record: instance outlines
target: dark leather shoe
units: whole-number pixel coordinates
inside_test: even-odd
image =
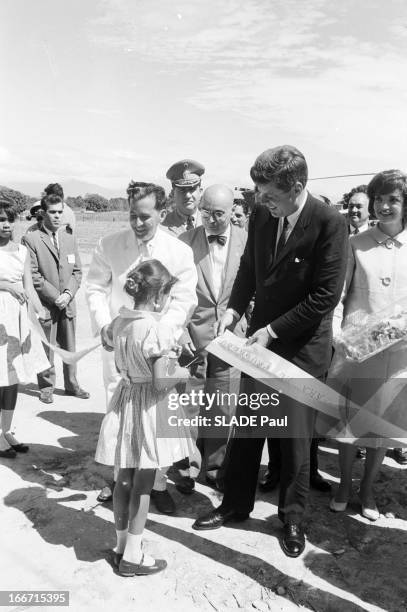
[[[103,503],[111,501],[113,497],[113,488],[108,485],[107,485],[102,488],[96,499],[100,502]]]
[[[90,398],[90,394],[84,390],[80,388],[72,390],[65,390],[65,395],[74,397],[82,399],[88,399]]]
[[[10,447],[4,450],[0,450],[0,458],[7,458],[12,459],[10,458],[15,458],[17,455],[16,451]]]
[[[10,445],[12,449],[18,453],[27,453],[29,449],[29,446],[25,444],[21,443],[17,443],[19,444],[12,444]]]
[[[46,404],[50,404],[53,403],[53,392],[51,391],[40,391],[40,393],[39,400],[44,403]]]
[[[401,465],[406,465],[407,463],[407,448],[394,448],[393,451],[393,457],[395,461]]]
[[[193,523],[192,528],[195,530],[210,530],[219,528],[229,521],[241,522],[249,518],[249,514],[242,513],[238,513],[233,510],[225,511],[220,508],[213,510],[209,513],[200,517]]]
[[[175,485],[176,489],[183,494],[188,495],[193,493],[195,486],[195,480],[187,476],[183,476]]]
[[[318,473],[312,474],[311,473],[310,480],[310,487],[313,489],[323,492],[327,492],[331,491],[331,484],[326,480],[317,472]]]
[[[148,575],[154,574],[159,572],[163,570],[167,567],[167,562],[164,560],[156,559],[154,565],[149,566],[147,565],[143,565],[142,562],[139,564],[134,564],[121,559],[119,566],[119,573],[121,576],[128,577]]]
[[[171,496],[167,490],[162,491],[158,491],[153,489],[150,496],[155,506],[158,511],[164,514],[174,514],[176,509],[174,501]]]
[[[268,492],[274,490],[279,484],[280,476],[279,478],[279,473],[268,469],[262,478],[259,482],[259,489],[263,492]]]
[[[305,538],[303,530],[299,524],[295,523],[289,523],[284,525],[284,536],[281,542],[281,547],[283,551],[287,556],[292,557],[298,557],[304,551],[305,545]]]

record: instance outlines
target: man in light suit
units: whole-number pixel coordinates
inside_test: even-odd
[[[332,312],[340,298],[345,276],[347,248],[347,232],[346,221],[337,211],[312,197],[306,190],[308,171],[304,155],[294,147],[286,145],[267,150],[257,158],[250,172],[258,193],[259,204],[250,217],[247,244],[232,291],[227,310],[218,327],[218,334],[231,326],[244,312],[254,292],[256,296],[251,322],[249,343],[259,343],[316,377],[323,379],[330,364],[332,352]],[[284,525],[284,535],[281,542],[282,549],[288,556],[297,557],[304,551],[305,539],[302,524],[309,487],[310,471],[310,445],[313,434],[315,411],[284,396],[280,396],[280,408],[287,417],[290,428],[286,431],[290,438],[279,438],[282,460],[280,494],[278,514]],[[231,442],[229,462],[225,477],[225,494],[221,506],[205,516],[198,518],[194,525],[194,529],[215,529],[232,520],[245,520],[253,509],[264,438],[236,437]],[[265,389],[257,382],[247,377],[243,379],[246,391]]]
[[[198,207],[202,195],[201,178],[205,171],[204,166],[195,160],[185,159],[174,163],[168,170],[165,176],[171,181],[173,193],[174,210],[168,212],[161,224],[173,235],[178,236],[184,232],[199,226],[202,224],[201,217]]]
[[[47,318],[42,324],[45,334],[52,344],[58,343],[60,347],[69,351],[75,351],[75,325],[76,309],[74,297],[80,285],[82,276],[81,265],[76,242],[69,227],[60,227],[63,211],[63,199],[57,195],[47,195],[41,199],[42,223],[37,229],[31,231],[22,238],[22,242],[28,249],[30,254],[32,275],[34,286],[47,313]],[[46,347],[47,356],[53,367],[37,375],[40,392],[40,400],[45,403],[52,403],[55,384],[55,369],[53,363],[53,353]],[[76,366],[63,363],[65,394],[87,400],[90,394],[80,388],[76,376]]]
[[[203,225],[182,234],[179,238],[192,248],[198,275],[197,293],[198,303],[188,328],[191,337],[193,350],[198,354],[198,362],[195,366],[195,376],[200,379],[205,393],[214,393],[218,390],[225,393],[237,392],[239,384],[238,372],[233,368],[213,355],[206,353],[205,348],[214,337],[214,326],[225,312],[233,284],[245,246],[247,234],[244,230],[231,224],[234,196],[232,191],[224,185],[213,185],[204,191],[199,208]],[[221,489],[222,485],[227,438],[208,437],[208,431],[202,430],[199,435],[198,443],[206,463],[206,478],[209,483]],[[194,487],[194,478],[184,477],[177,485],[178,489],[185,493],[190,493]],[[226,408],[215,404],[211,408],[211,412],[206,414],[213,418],[217,414],[223,414]],[[190,471],[190,475],[197,475],[202,467],[198,464]]]
[[[113,318],[117,316],[121,306],[126,305],[132,309],[132,300],[124,290],[124,285],[127,273],[140,262],[147,259],[158,259],[167,267],[171,274],[177,277],[178,281],[171,290],[169,307],[162,319],[172,331],[175,337],[180,337],[197,303],[196,290],[197,275],[191,249],[159,226],[165,215],[166,197],[162,187],[152,184],[131,182],[127,191],[130,210],[130,227],[102,238],[95,249],[86,282],[86,293],[94,334],[100,334],[103,346],[109,348],[107,329]],[[113,353],[103,349],[102,354],[104,383],[106,391],[107,406],[120,377],[116,370]],[[166,476],[158,481],[151,497],[160,510],[169,514],[175,511],[175,506],[166,489]],[[100,496],[100,501],[107,501],[111,496],[107,490],[105,495]]]

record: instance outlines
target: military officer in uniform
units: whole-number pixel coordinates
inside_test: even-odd
[[[174,205],[174,210],[169,212],[162,223],[162,226],[166,227],[168,231],[177,236],[186,231],[202,225],[201,218],[198,208],[202,193],[201,182],[201,177],[204,173],[205,169],[203,165],[196,161],[188,159],[184,159],[173,164],[168,170],[165,176],[172,182]]]

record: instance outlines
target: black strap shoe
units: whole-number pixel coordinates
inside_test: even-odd
[[[214,509],[209,513],[200,517],[193,523],[192,528],[195,530],[210,530],[219,528],[229,521],[241,522],[249,518],[249,514],[245,513],[239,513],[232,510],[226,511],[219,507],[218,509]]]
[[[155,559],[153,565],[143,565],[143,557],[140,564],[134,564],[130,562],[126,561],[122,558],[120,562],[118,571],[120,575],[125,577],[142,576],[154,574],[159,572],[163,570],[167,567],[167,563],[165,560]]]
[[[302,527],[297,523],[288,523],[284,525],[284,536],[281,542],[281,547],[283,551],[287,556],[295,558],[302,554],[304,550],[305,546],[305,536]]]

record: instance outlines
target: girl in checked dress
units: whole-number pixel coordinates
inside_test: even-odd
[[[117,541],[113,561],[122,576],[146,575],[159,572],[167,566],[165,560],[156,560],[142,553],[142,534],[146,522],[156,469],[169,466],[174,462],[189,456],[193,451],[192,442],[187,431],[168,426],[168,405],[166,399],[176,383],[189,377],[188,369],[178,366],[168,330],[160,324],[161,312],[169,296],[171,288],[177,281],[158,260],[149,260],[141,263],[128,273],[124,289],[134,300],[134,311],[122,306],[119,316],[111,323],[109,332],[114,346],[116,366],[122,377],[113,395],[111,408],[103,420],[96,455],[97,462],[111,465],[112,448],[116,448],[114,463],[117,475],[113,503]]]

